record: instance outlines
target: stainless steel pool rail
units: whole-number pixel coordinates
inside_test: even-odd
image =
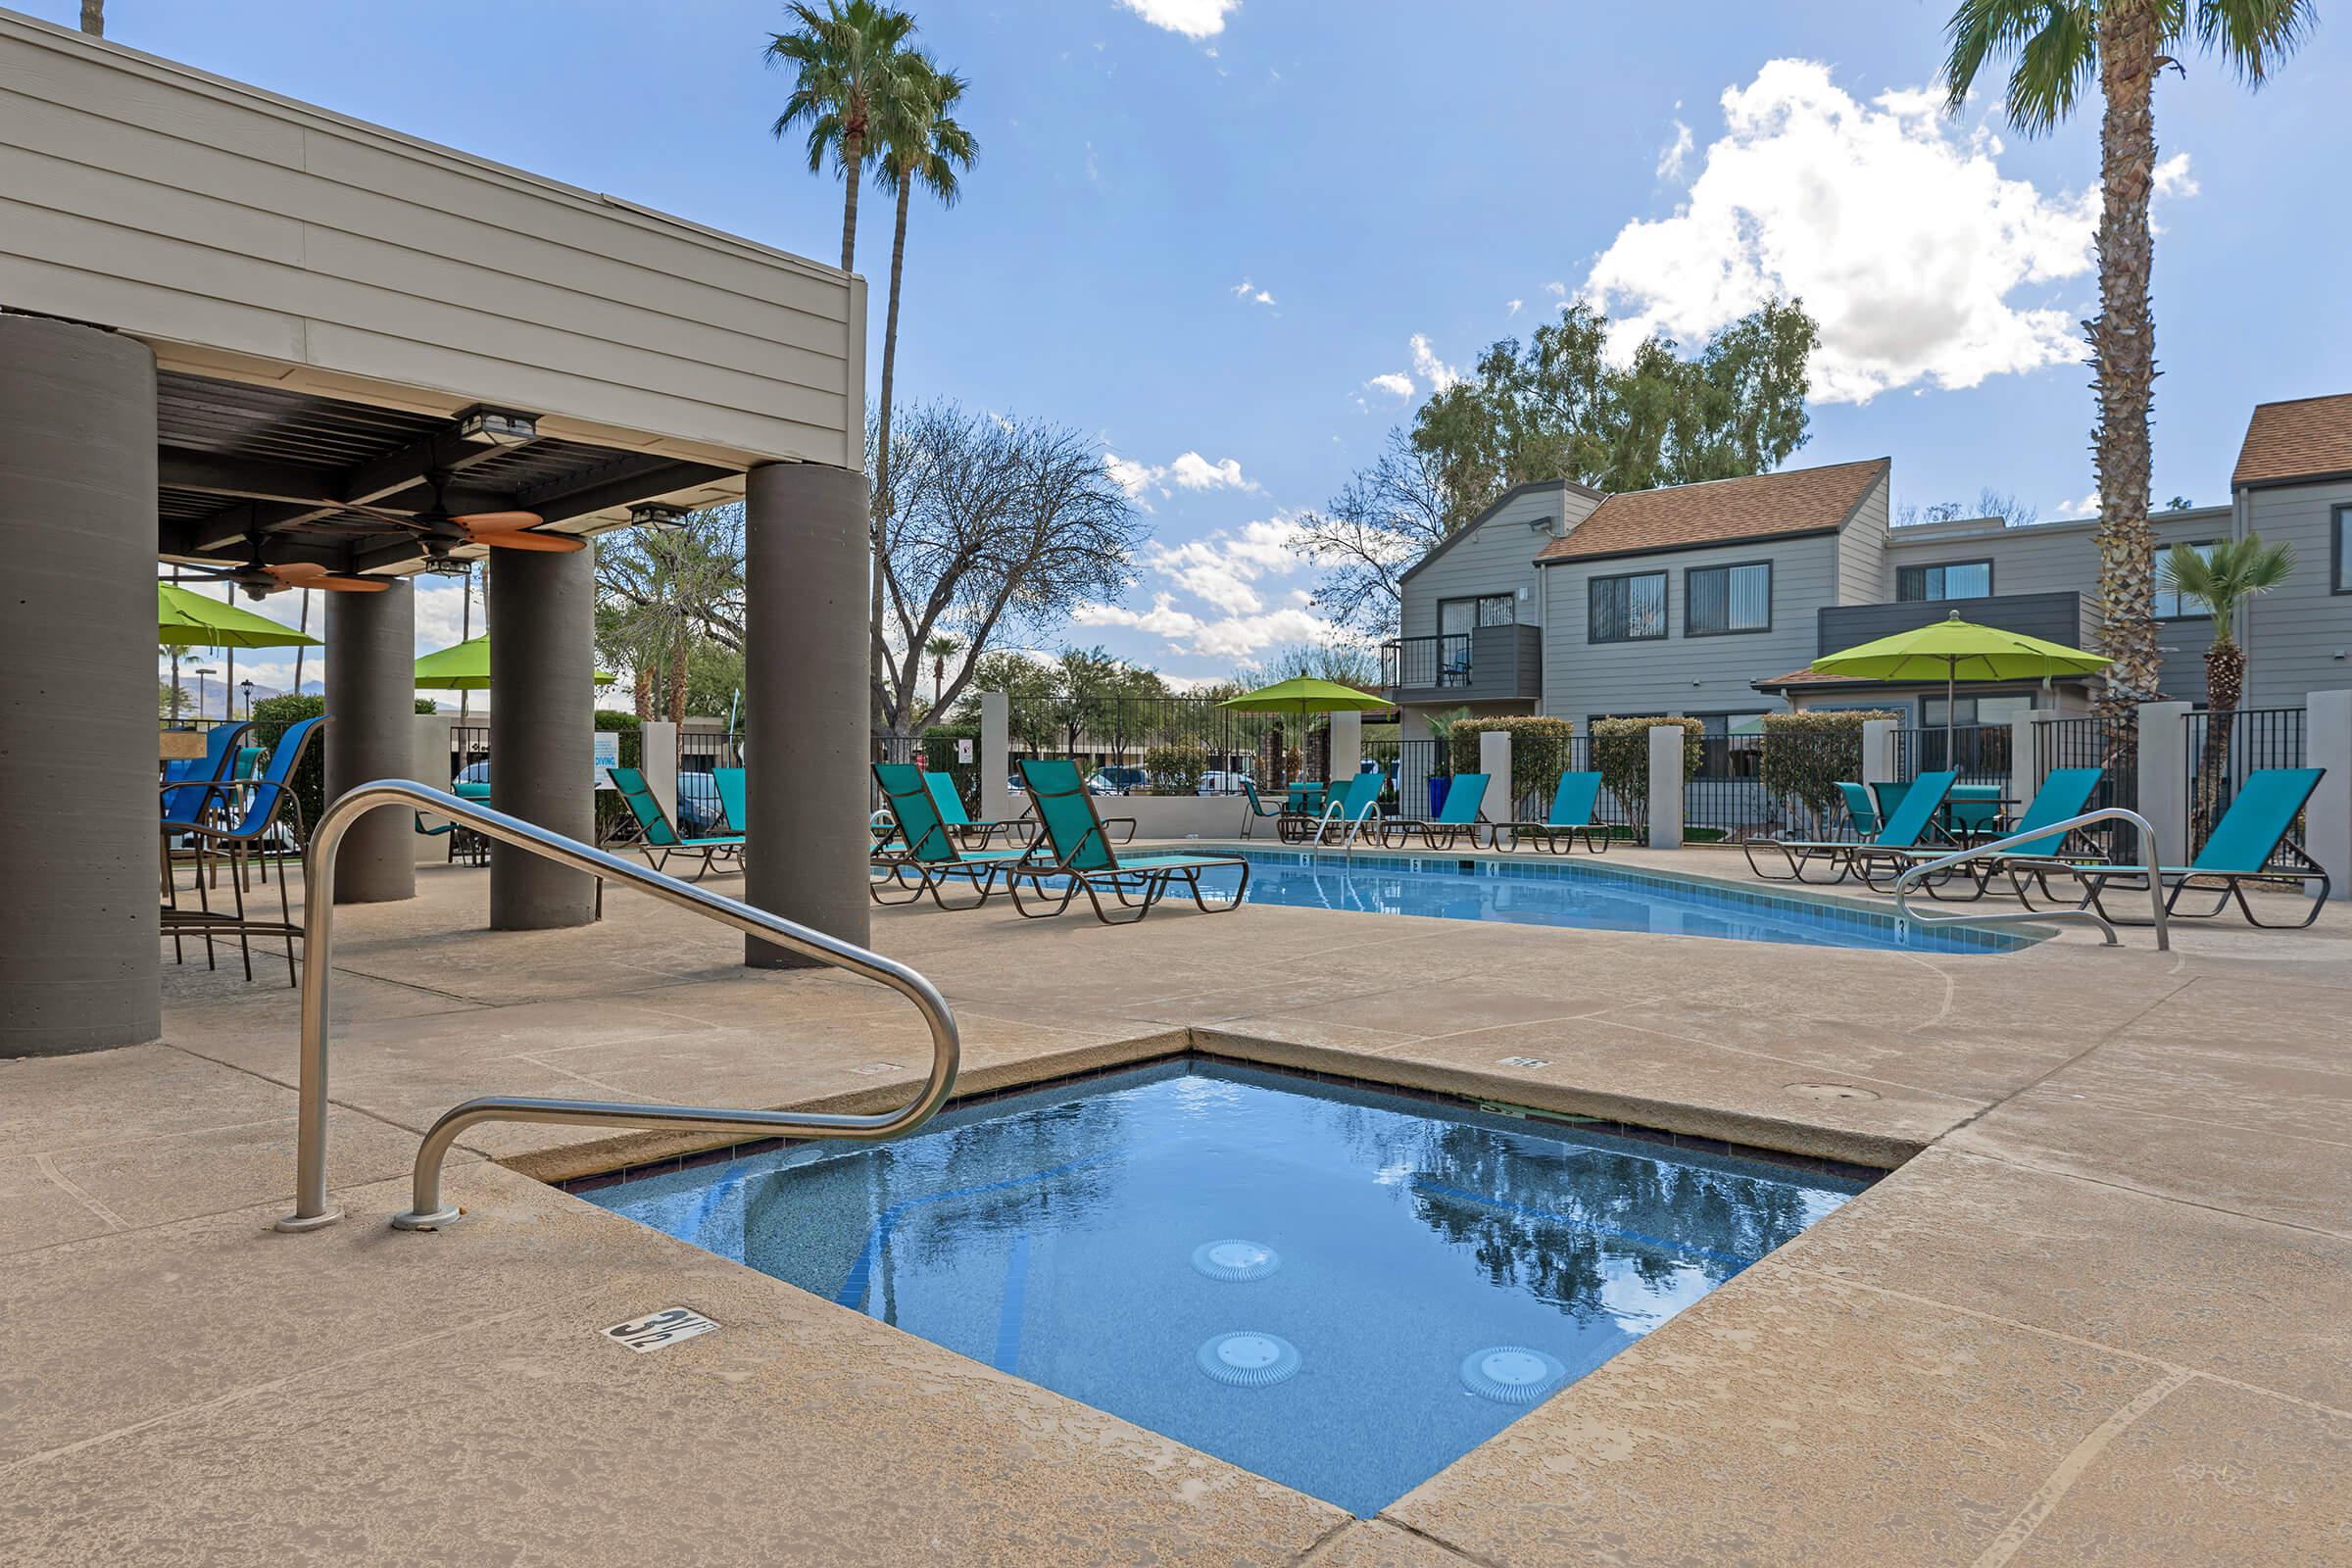
[[[2170,951],[2167,901],[2159,872],[2156,834],[2152,823],[2132,810],[2120,808],[2101,808],[2061,821],[1966,848],[1908,867],[1896,880],[1893,899],[1905,919],[1924,927],[1964,924],[1972,927],[2007,923],[2044,923],[2060,920],[2082,920],[2101,927],[2105,947],[2121,946],[2115,924],[2091,906],[2087,897],[2082,906],[2036,910],[2029,908],[2013,913],[1930,915],[1913,908],[1908,901],[1913,887],[1930,874],[2057,835],[2062,840],[2078,828],[2103,821],[2125,821],[2137,827],[2144,859],[2136,869],[2147,881],[2151,899],[2156,951]],[[2129,874],[2135,868],[2120,862],[2112,869]],[[2031,866],[2034,861],[2021,860],[2020,865]]]
[[[911,1001],[930,1030],[933,1059],[928,1079],[912,1099],[893,1112],[839,1114],[490,1096],[469,1100],[442,1115],[425,1134],[415,1163],[412,1208],[390,1222],[403,1230],[432,1230],[459,1217],[440,1196],[440,1173],[449,1149],[467,1128],[489,1120],[738,1132],[750,1139],[775,1137],[875,1141],[911,1130],[930,1118],[953,1091],[960,1056],[956,1021],[939,991],[918,972],[878,954],[653,870],[491,808],[412,780],[386,779],[360,785],[330,805],[313,830],[305,864],[296,1201],[294,1211],[275,1222],[281,1232],[318,1229],[342,1217],[329,1201],[326,1174],[329,986],[334,904],[329,893],[340,844],[352,823],[370,810],[399,805],[464,823],[485,836],[585,873],[630,884],[665,902],[813,960],[894,989]]]

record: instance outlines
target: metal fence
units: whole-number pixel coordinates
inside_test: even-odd
[[[2188,849],[2191,856],[2198,852],[2245,780],[2258,769],[2305,766],[2305,710],[2299,707],[2211,711],[2199,710],[2182,715],[2186,728]]]
[[[1762,734],[1707,735],[1698,742],[1699,759],[1696,770],[1684,784],[1684,817],[1686,829],[1716,833],[1734,840],[1765,835],[1783,826],[1781,806],[1765,788],[1761,776],[1766,737]]]
[[[2035,725],[2034,772],[2038,777],[2059,768],[2099,767],[2103,773],[2084,809],[2115,808],[2138,809],[2137,726],[2094,715],[2043,720]],[[2106,851],[2111,858],[2128,859],[2139,855],[2138,831],[2126,822],[2103,823]]]
[[[2011,728],[2006,723],[1924,728],[1896,729],[1895,778],[1906,781],[1923,772],[1955,769],[1962,784],[2007,784],[2012,772]]]
[[[1594,822],[1619,829],[1619,836],[1639,841],[1646,836],[1646,800],[1626,801],[1605,786],[1595,799]],[[1530,780],[1530,788],[1513,802],[1512,817],[1523,822],[1543,822],[1547,818],[1558,780],[1555,774],[1552,778]],[[1561,741],[1562,770],[1592,771],[1592,738],[1581,734]],[[1514,773],[1519,771],[1515,759]]]
[[[1213,697],[1079,697],[1016,700],[1009,705],[1009,743],[1014,758],[1053,758],[1073,760],[1106,793],[1238,794],[1246,778],[1266,792],[1297,778],[1323,779],[1329,771],[1329,729],[1327,717],[1244,713],[1225,708]]]
[[[677,766],[680,773],[710,773],[721,767],[743,767],[741,735],[727,732],[681,727],[677,733]]]

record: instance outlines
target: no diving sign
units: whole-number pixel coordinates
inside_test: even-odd
[[[635,1352],[646,1352],[716,1330],[720,1325],[690,1308],[679,1306],[662,1310],[645,1317],[613,1325],[602,1331],[605,1336]]]

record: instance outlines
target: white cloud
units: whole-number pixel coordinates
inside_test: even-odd
[[[1227,14],[1239,8],[1240,0],[1118,0],[1123,7],[1152,25],[1197,40],[1215,35],[1223,30]]]
[[[1544,291],[1556,299],[1564,300],[1567,294],[1566,284],[1560,281],[1550,281],[1544,285]]]
[[[2078,518],[2095,516],[2100,509],[2100,496],[2095,490],[2079,500],[2060,501],[2053,510],[2057,516]]]
[[[1368,388],[1386,392],[1400,398],[1410,397],[1415,392],[1415,384],[1409,375],[1402,372],[1386,372],[1370,378],[1363,384]]]
[[[1269,306],[1277,303],[1269,291],[1258,287],[1248,277],[1228,290],[1238,298],[1246,302]]]
[[[1165,474],[1166,469],[1124,459],[1106,450],[1104,457],[1105,471],[1130,499],[1150,511],[1145,492]]]
[[[1287,519],[1279,517],[1246,524],[1239,531],[1221,530],[1175,547],[1152,543],[1145,547],[1143,564],[1165,575],[1184,591],[1230,615],[1253,614],[1263,611],[1266,604],[1254,585],[1266,577],[1292,575],[1309,564],[1298,549],[1298,529]]]
[[[1506,302],[1506,316],[1515,317],[1523,307],[1525,302],[1517,297]]]
[[[2154,194],[2162,196],[2194,197],[2200,193],[2201,187],[2191,174],[2189,155],[2183,152],[2176,154],[2157,165],[2152,173]]]
[[[1313,611],[1308,589],[1284,583],[1313,568],[1298,547],[1298,530],[1289,518],[1278,515],[1176,545],[1148,544],[1138,562],[1148,578],[1155,578],[1146,610],[1108,603],[1080,606],[1071,617],[1078,625],[1125,628],[1163,638],[1174,653],[1239,661],[1272,647],[1293,643],[1331,641],[1340,634]]]
[[[1455,368],[1440,360],[1436,355],[1427,336],[1416,333],[1409,339],[1414,370],[1430,383],[1433,392],[1442,394],[1460,381],[1461,377]]]
[[[1137,612],[1115,605],[1083,604],[1072,612],[1072,620],[1079,625],[1123,627],[1151,632],[1173,640],[1188,636],[1200,628],[1199,617],[1172,608],[1172,595],[1163,593],[1154,596],[1152,608],[1147,612]]]
[[[1662,179],[1680,177],[1694,147],[1694,140],[1690,126],[1678,119],[1673,122],[1675,134],[1670,143],[1661,150],[1655,168],[1655,174]]]
[[[1188,490],[1231,489],[1254,493],[1261,487],[1245,476],[1238,460],[1229,458],[1212,463],[1197,451],[1187,450],[1167,465],[1150,465],[1123,458],[1107,450],[1104,455],[1104,469],[1125,494],[1147,511],[1152,510],[1145,493],[1155,488],[1162,497],[1172,494],[1169,484]]]
[[[1835,84],[1825,64],[1786,59],[1765,64],[1752,82],[1722,94],[1725,133],[1709,146],[1684,204],[1667,220],[1629,222],[1597,260],[1583,293],[1615,317],[1620,350],[1656,331],[1685,342],[1700,339],[1776,294],[1800,297],[1821,324],[1822,345],[1813,363],[1814,397],[1823,402],[1856,402],[1916,382],[1964,389],[1991,376],[2080,361],[2074,308],[2030,288],[2088,273],[2098,191],[2045,195],[2028,180],[2002,176],[1996,162],[2002,147],[1988,129],[1956,127],[1944,117],[1940,93],[1928,89],[1894,90],[1862,103]],[[2170,195],[2193,192],[2184,161],[2174,160],[2163,176]]]

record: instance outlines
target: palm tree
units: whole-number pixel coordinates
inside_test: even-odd
[[[935,634],[925,642],[925,652],[932,661],[934,679],[933,718],[936,722],[941,696],[944,691],[944,666],[946,660],[961,650],[962,644],[959,638],[946,634]]]
[[[2175,545],[2161,563],[2158,582],[2164,590],[2200,603],[2212,617],[2212,639],[2205,656],[2207,713],[2203,754],[2200,760],[2197,810],[2209,817],[2226,776],[2230,743],[2235,714],[2243,697],[2246,656],[2234,637],[2234,619],[2239,607],[2256,596],[2275,590],[2291,576],[2297,562],[2291,545],[2266,543],[2257,532],[2242,537],[2217,542],[2202,551],[2186,544]]]
[[[80,30],[89,35],[102,37],[104,33],[104,0],[80,0]]]
[[[916,26],[909,14],[866,0],[825,0],[822,13],[805,0],[792,0],[787,14],[800,24],[796,32],[772,34],[762,56],[770,66],[788,62],[796,71],[795,88],[770,131],[780,141],[794,128],[806,125],[808,169],[819,172],[829,155],[846,181],[841,270],[853,270],[861,171],[873,149],[871,118],[877,99],[888,99],[905,43]]]
[[[2221,56],[2250,86],[2259,87],[2283,57],[2295,50],[2315,19],[2312,0],[1961,0],[1949,24],[1948,107],[1958,112],[1989,59],[2011,62],[2005,94],[2006,118],[2022,134],[2043,134],[2068,118],[2095,74],[2101,97],[2101,213],[2096,232],[2100,311],[2086,325],[2097,412],[2093,433],[2094,474],[2100,509],[2097,530],[2104,651],[2112,657],[2103,703],[2113,721],[2129,725],[2134,704],[2157,697],[2161,664],[2152,613],[2154,540],[2148,521],[2152,385],[2156,372],[2150,288],[2151,251],[2149,205],[2157,157],[2153,111],[2154,78],[2165,66],[2182,69],[2170,52],[2191,33],[2201,50]]]

